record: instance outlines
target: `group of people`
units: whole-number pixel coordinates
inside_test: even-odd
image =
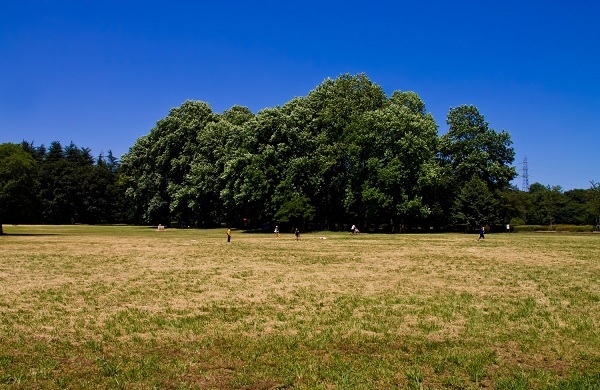
[[[295,228],[294,231],[295,239],[296,241],[300,240],[300,232],[298,228]],[[358,228],[353,224],[351,228],[351,234],[359,234],[360,232]],[[281,236],[280,230],[278,225],[276,225],[273,234],[278,237],[282,237]],[[227,242],[231,242],[231,230],[232,229],[228,228],[227,233]]]
[[[482,226],[479,231],[479,236],[478,241],[482,239],[485,239],[485,228],[486,227]],[[351,234],[355,235],[360,233],[359,229],[353,224],[351,228]],[[298,228],[294,229],[295,240],[298,241],[300,238],[300,232]],[[274,230],[274,235],[278,237],[282,237],[281,236],[278,224]],[[231,242],[231,230],[229,227],[227,230],[227,242]],[[159,230],[161,229],[161,225],[159,225]]]
[[[298,240],[300,239],[300,232],[298,228],[295,228],[294,231],[295,239]],[[275,226],[274,235],[278,236],[276,237],[281,237],[280,231],[278,226],[279,225]]]
[[[298,228],[295,228],[294,231],[295,239],[296,241],[300,240],[300,232]],[[281,236],[278,224],[274,230],[274,235],[278,237],[282,237]],[[227,230],[227,242],[231,242],[231,230],[229,227]]]

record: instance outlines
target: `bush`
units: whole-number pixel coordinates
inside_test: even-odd
[[[521,218],[512,218],[510,221],[510,225],[513,226],[518,226],[525,225],[525,221]]]
[[[514,232],[525,232],[544,231],[551,231],[550,226],[546,225],[517,225],[519,226],[514,226]]]
[[[593,232],[593,226],[591,225],[556,225],[554,229],[558,232]]]
[[[518,225],[514,227],[514,232],[530,232],[541,231],[545,232],[549,231],[564,232],[593,232],[593,225],[551,225]]]

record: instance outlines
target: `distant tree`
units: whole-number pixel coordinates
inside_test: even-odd
[[[64,148],[64,156],[66,160],[76,165],[81,166],[90,166],[94,164],[94,160],[91,154],[91,150],[88,148],[78,148],[72,141],[69,145]]]
[[[591,186],[589,194],[589,208],[591,212],[595,219],[596,225],[600,227],[600,183],[596,183],[593,181],[591,181]]]
[[[545,222],[552,225],[561,221],[561,212],[564,207],[566,203],[566,199],[563,192],[562,187],[558,186],[553,186],[548,189],[550,190],[543,194],[542,200],[541,207],[545,215]]]
[[[395,91],[384,107],[364,114],[350,125],[344,135],[344,139],[349,159],[346,166],[348,179],[343,200],[346,213],[350,214],[362,225],[368,223],[400,225],[413,225],[429,216],[431,209],[423,200],[423,194],[435,181],[435,152],[437,148],[437,127],[432,116],[424,111],[424,104],[416,93]]]
[[[64,159],[43,164],[43,175],[41,185],[43,195],[43,214],[44,222],[54,224],[67,224],[75,222],[77,215],[76,207],[75,203],[78,184],[80,184],[79,180],[76,176],[74,167]]]
[[[274,216],[276,220],[286,223],[291,223],[293,226],[305,228],[307,222],[312,221],[315,215],[315,208],[311,203],[310,199],[304,195],[298,195],[286,201]]]
[[[488,188],[485,182],[475,175],[462,188],[455,200],[452,214],[455,223],[462,224],[472,227],[482,226],[486,224],[497,224],[501,222],[498,215],[499,208],[497,199],[494,195]]]
[[[191,162],[189,172],[185,175],[182,183],[173,194],[171,205],[171,210],[175,211],[188,209],[192,219],[195,225],[205,227],[216,226],[223,218],[223,207],[220,197],[223,181],[222,177],[225,152],[225,148],[231,135],[232,127],[229,122],[221,121],[208,123],[204,129],[196,136],[197,150]]]
[[[305,107],[309,107],[303,114],[313,118],[309,126],[316,143],[315,151],[309,155],[314,160],[321,171],[317,174],[321,182],[313,197],[317,213],[321,219],[327,221],[328,225],[344,223],[348,206],[341,201],[346,198],[349,190],[350,173],[348,169],[350,165],[349,145],[348,139],[345,135],[365,113],[373,112],[385,106],[386,96],[382,88],[370,80],[364,74],[354,75],[344,74],[334,80],[330,79],[326,80],[309,93],[305,100]]]
[[[139,138],[127,154],[122,157],[121,165],[126,184],[126,195],[136,221],[144,223],[167,223],[174,220],[184,225],[190,224],[195,217],[189,201],[190,191],[184,187],[184,182],[189,174],[198,151],[198,141],[208,124],[215,122],[218,118],[207,103],[198,101],[186,101],[179,107],[171,109],[167,117],[160,120],[148,135]]]
[[[21,143],[21,147],[33,157],[36,161],[36,162],[41,163],[44,159],[46,155],[46,149],[44,145],[41,145],[37,147],[35,147],[33,142],[30,142],[24,141]]]
[[[509,133],[505,131],[497,132],[490,128],[476,107],[464,105],[456,108],[451,108],[448,114],[447,122],[450,131],[440,137],[440,150],[439,154],[442,178],[437,192],[444,194],[443,198],[439,201],[442,207],[448,207],[457,211],[466,205],[460,199],[473,188],[463,188],[470,182],[472,187],[474,183],[473,178],[478,178],[486,187],[485,195],[491,194],[493,200],[488,204],[498,207],[502,204],[500,200],[500,191],[510,188],[510,181],[516,177],[516,168],[510,165],[514,160],[514,151]],[[494,216],[502,215],[502,210],[490,210]],[[459,208],[455,202],[447,201],[453,199],[459,199]],[[460,219],[464,220],[467,215],[463,215]],[[454,213],[455,217],[462,215]]]
[[[463,105],[456,108],[450,108],[447,121],[450,130],[440,138],[440,154],[443,165],[459,189],[475,175],[485,182],[490,191],[500,190],[509,188],[511,180],[517,176],[515,167],[509,165],[514,161],[514,151],[509,133],[505,131],[497,132],[489,128],[489,124],[485,120],[476,107]]]
[[[277,152],[272,140],[277,137],[285,126],[286,115],[278,108],[269,108],[261,111],[255,116],[241,126],[234,125],[227,121],[221,125],[227,125],[227,145],[222,149],[225,153],[220,158],[219,165],[223,167],[222,180],[222,189],[219,195],[223,203],[227,223],[232,223],[244,219],[254,221],[271,221],[274,212],[272,204],[275,183],[279,180],[280,172],[277,172]],[[294,143],[290,142],[288,147],[294,147]]]
[[[222,115],[222,119],[227,121],[234,125],[241,126],[246,123],[254,117],[254,115],[250,109],[246,107],[236,105],[225,111]]]
[[[503,223],[509,223],[514,224],[510,221],[515,220],[520,221],[520,224],[524,224],[529,213],[532,207],[531,197],[529,193],[524,191],[521,191],[515,187],[507,189],[498,192],[499,198],[500,213]]]
[[[545,216],[541,206],[543,194],[549,190],[547,186],[537,182],[530,184],[528,192],[532,206],[528,211],[525,219],[528,224],[536,225],[540,225],[545,224]]]
[[[107,169],[110,173],[116,174],[120,164],[119,160],[114,156],[111,150],[108,150],[107,154],[105,157],[101,151],[98,157],[96,163],[97,166],[101,166]]]
[[[257,126],[261,135],[259,139],[259,149],[266,166],[270,183],[269,195],[267,200],[265,217],[272,221],[276,212],[288,201],[300,194],[304,194],[310,199],[318,199],[322,196],[319,192],[325,184],[321,154],[316,151],[322,146],[319,136],[323,136],[318,119],[319,112],[316,108],[316,102],[306,98],[297,97],[284,105],[278,112],[267,115],[257,115]],[[315,217],[322,220],[327,218],[324,210],[315,211]],[[268,140],[266,144],[260,145],[261,140]]]
[[[22,213],[27,210],[33,200],[37,192],[38,178],[37,164],[33,157],[19,145],[10,143],[0,144],[0,234],[3,234],[2,223],[3,219],[8,219],[12,222],[17,222]]]
[[[533,224],[546,224],[551,225],[562,222],[562,213],[567,202],[567,200],[560,186],[544,186],[539,183],[535,183],[530,186],[529,191],[532,197],[533,206],[531,214],[528,217],[529,222]]]
[[[559,223],[582,225],[589,225],[594,224],[595,219],[589,207],[589,196],[591,190],[581,189],[575,189],[564,192],[565,203],[559,214],[560,218]]]
[[[45,160],[51,162],[57,161],[64,158],[65,154],[62,146],[60,142],[56,141],[55,141],[51,143],[46,155]]]

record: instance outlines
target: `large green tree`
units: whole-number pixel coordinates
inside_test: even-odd
[[[0,144],[0,234],[3,234],[2,221],[7,220],[10,222],[18,222],[23,212],[29,208],[37,192],[38,180],[38,169],[37,164],[33,157],[23,149],[20,145],[10,143]]]
[[[473,177],[478,177],[495,197],[497,190],[504,189],[515,175],[514,168],[510,167],[514,154],[508,132],[495,133],[473,106],[464,106],[450,110],[449,117],[450,131],[440,140],[436,123],[416,93],[396,91],[388,99],[382,88],[369,80],[364,74],[354,75],[344,74],[337,78],[325,80],[304,97],[297,97],[282,106],[261,110],[255,115],[245,107],[235,106],[221,114],[212,113],[207,103],[189,101],[174,109],[145,136],[140,138],[123,159],[122,173],[127,185],[127,196],[136,221],[146,223],[175,221],[210,227],[224,221],[234,225],[248,219],[256,226],[285,216],[280,211],[305,204],[314,209],[310,219],[323,228],[340,228],[347,224],[374,225],[386,224],[412,226],[443,223],[455,206],[454,199]]]
[[[477,108],[471,105],[463,105],[449,110],[447,121],[449,128],[448,132],[440,137],[440,162],[444,178],[440,182],[445,186],[440,189],[444,196],[442,203],[447,207],[456,209],[456,205],[451,202],[462,194],[467,183],[471,182],[470,187],[472,187],[473,178],[480,179],[494,198],[494,204],[501,205],[499,191],[510,188],[510,181],[517,176],[515,167],[510,165],[514,160],[514,151],[509,133],[505,131],[497,132],[491,128]],[[480,218],[475,214],[460,219],[467,221],[475,221]],[[493,215],[499,215],[498,210],[494,210]]]
[[[346,213],[357,217],[355,222],[362,226],[368,224],[415,225],[430,214],[430,208],[423,200],[423,192],[434,180],[435,153],[437,146],[437,126],[431,115],[426,113],[424,104],[415,93],[398,91],[393,93],[386,105],[378,110],[364,113],[345,134],[345,140],[349,157],[346,191],[343,200]]]
[[[448,132],[440,137],[440,154],[442,162],[456,186],[460,188],[474,176],[480,177],[491,191],[506,189],[510,187],[510,181],[516,177],[516,168],[512,165],[515,155],[510,134],[506,131],[497,132],[491,128],[477,108],[471,105],[463,105],[449,110],[447,121],[449,128]]]
[[[189,224],[194,217],[190,208],[191,204],[181,198],[187,192],[182,187],[186,176],[190,171],[198,145],[197,138],[209,123],[215,122],[218,118],[207,103],[196,101],[186,101],[180,107],[171,109],[167,117],[159,121],[149,134],[138,139],[131,149],[122,159],[122,167],[127,183],[126,195],[134,211],[135,221],[146,223],[168,223],[173,219],[182,224]]]
[[[453,222],[460,225],[464,225],[468,228],[472,228],[478,226],[497,224],[502,223],[499,217],[500,208],[498,206],[498,200],[488,188],[485,182],[478,177],[474,175],[460,190],[454,200],[452,212]]]
[[[315,116],[310,128],[316,138],[316,150],[310,157],[315,159],[320,171],[321,182],[314,195],[311,199],[322,221],[330,228],[349,222],[346,215],[344,204],[341,200],[345,198],[348,191],[350,158],[349,148],[351,147],[347,134],[366,113],[375,111],[383,107],[386,101],[386,95],[380,86],[372,82],[363,74],[355,75],[344,74],[334,80],[328,79],[311,91],[306,98],[308,105]]]
[[[277,172],[277,154],[273,144],[274,134],[278,134],[285,125],[285,116],[279,108],[269,108],[260,111],[256,116],[251,118],[240,126],[231,123],[232,131],[226,149],[226,154],[221,157],[223,166],[221,198],[225,207],[227,222],[235,224],[245,220],[255,224],[260,221],[268,221],[272,219],[274,211],[270,204],[273,195],[275,183],[279,181],[279,172]]]

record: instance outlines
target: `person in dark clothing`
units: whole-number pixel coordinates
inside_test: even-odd
[[[484,235],[485,233],[485,227],[482,226],[479,231],[479,235],[478,242],[481,239],[485,239]]]

